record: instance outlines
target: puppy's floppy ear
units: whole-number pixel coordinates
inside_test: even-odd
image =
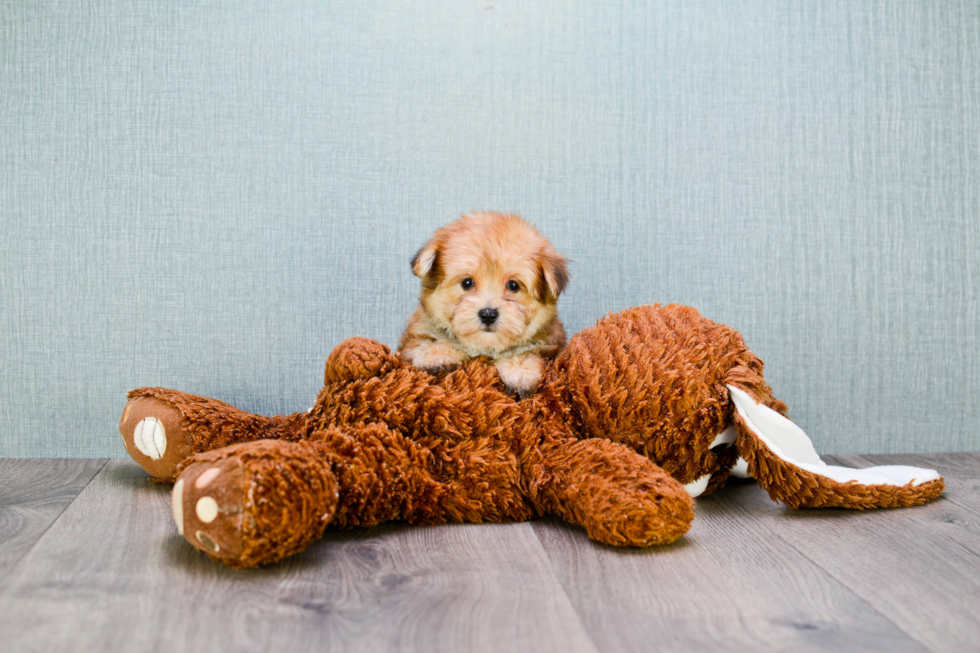
[[[540,260],[541,267],[544,283],[544,287],[552,298],[557,299],[568,283],[569,275],[567,268],[567,259],[550,247],[543,251]]]
[[[415,275],[423,279],[429,276],[435,271],[438,260],[439,248],[435,238],[433,238],[422,247],[414,256],[411,261],[412,270]]]

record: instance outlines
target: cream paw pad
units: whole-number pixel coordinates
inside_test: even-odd
[[[149,397],[139,397],[129,401],[124,410],[119,423],[119,429],[128,454],[156,479],[167,479],[172,478],[177,465],[192,454],[192,440],[181,425],[181,415],[178,409],[160,399]]]
[[[244,475],[241,462],[236,458],[226,458],[212,462],[200,462],[189,465],[180,475],[174,486],[172,495],[174,520],[180,534],[198,549],[218,558],[237,558],[242,552],[243,495]]]
[[[320,534],[337,513],[338,487],[329,463],[308,455],[316,445],[269,440],[261,440],[229,446],[216,451],[199,454],[190,459],[177,476],[173,491],[173,516],[179,532],[194,547],[233,567],[246,567],[274,560],[272,552],[301,550]]]

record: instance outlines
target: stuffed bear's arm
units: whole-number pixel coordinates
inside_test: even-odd
[[[540,510],[584,527],[590,538],[614,546],[647,546],[673,542],[687,532],[693,519],[693,501],[682,485],[650,460],[627,447],[604,439],[573,440],[545,444],[538,450],[526,455],[525,473]]]
[[[324,382],[327,386],[361,380],[383,375],[400,365],[402,361],[400,356],[391,352],[390,348],[374,340],[361,337],[353,337],[342,342],[333,349],[326,362]]]

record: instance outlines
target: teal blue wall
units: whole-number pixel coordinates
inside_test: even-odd
[[[645,302],[682,302],[740,330],[767,365],[767,377],[822,453],[979,450],[980,436],[980,5],[974,2],[868,2],[853,0],[705,2],[638,2],[417,0],[396,2],[112,1],[95,2],[0,2],[0,456],[121,456],[116,423],[130,387],[158,384],[223,399],[258,412],[294,411],[311,405],[331,346],[358,334],[396,344],[418,288],[407,261],[434,228],[468,209],[518,211],[534,222],[571,258],[573,279],[560,307],[570,333],[589,325],[606,312]]]

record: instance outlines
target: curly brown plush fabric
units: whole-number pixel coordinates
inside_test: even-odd
[[[607,317],[572,338],[547,371],[537,394],[519,402],[506,393],[493,366],[477,359],[439,378],[414,368],[381,343],[357,337],[338,345],[327,360],[323,389],[310,412],[274,417],[254,416],[217,401],[159,388],[135,389],[119,425],[129,453],[157,478],[172,481],[184,459],[175,492],[175,518],[190,543],[232,566],[250,566],[274,561],[303,549],[328,526],[366,526],[389,520],[425,523],[521,520],[551,514],[583,527],[592,539],[615,546],[646,546],[674,541],[687,531],[693,518],[693,502],[684,485],[700,483],[699,493],[720,489],[740,454],[771,495],[794,507],[832,505],[855,507],[909,505],[930,499],[942,492],[942,480],[907,487],[859,485],[829,481],[774,455],[737,414],[728,388],[736,387],[778,416],[787,412],[762,379],[762,362],[748,350],[738,332],[706,319],[687,306],[637,307]],[[734,446],[714,445],[722,433],[733,428],[739,433]]]
[[[763,362],[747,349],[739,332],[704,318],[694,308],[672,305],[665,308],[653,307],[634,308],[608,317],[573,338],[554,363],[540,395],[545,398],[552,396],[551,409],[563,415],[579,437],[604,437],[627,445],[657,463],[682,483],[690,483],[707,471],[727,470],[735,460],[735,448],[730,448],[720,457],[710,451],[711,440],[731,423],[732,411],[726,384],[733,383],[750,390],[760,401],[784,414],[787,406],[775,399],[762,377]]]

